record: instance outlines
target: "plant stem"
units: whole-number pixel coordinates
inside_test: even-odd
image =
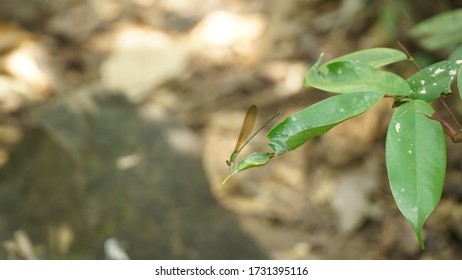
[[[462,129],[462,127],[460,123],[455,116],[448,106],[447,104],[443,99],[443,95],[441,95],[439,99],[440,99],[441,102],[450,116],[454,121],[459,129],[460,132]]]
[[[397,41],[397,43],[402,50],[404,51],[407,56],[409,61],[414,64],[414,65],[420,72],[421,68],[416,62],[412,55],[410,53],[404,46],[400,41]]]

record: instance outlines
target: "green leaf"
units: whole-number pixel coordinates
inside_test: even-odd
[[[368,92],[373,91],[386,94],[401,96],[406,96],[410,94],[410,88],[408,82],[399,76],[390,72],[379,70],[365,63],[353,61],[336,61],[325,64],[321,67],[319,67],[321,56],[307,74],[304,85],[306,87],[313,87],[335,93]]]
[[[417,37],[424,37],[421,43],[423,47],[431,51],[439,49],[452,49],[458,44],[462,43],[462,34],[460,31],[462,28],[462,9],[458,9],[458,10],[447,12],[437,15],[418,24],[410,31],[410,35]]]
[[[364,63],[376,68],[388,65],[397,62],[402,61],[407,59],[407,55],[399,50],[388,48],[372,48],[370,49],[362,50],[344,55],[329,61],[328,64],[333,62],[342,61],[354,61]],[[320,66],[321,70],[325,65],[325,64]]]
[[[284,120],[269,131],[268,135],[270,148],[274,150],[277,155],[293,150],[300,146],[312,138],[322,134],[341,122],[358,115],[364,112],[378,102],[384,96],[376,92],[357,92],[334,96],[317,103]]]
[[[449,56],[448,59],[462,59],[462,44],[460,45],[459,45],[453,50],[452,51]]]
[[[411,88],[411,98],[415,100],[423,100],[427,102],[430,102],[436,99],[442,94],[447,94],[451,92],[450,87],[462,63],[462,60],[445,60],[429,66],[421,70],[407,79]]]
[[[386,164],[392,193],[397,206],[413,228],[423,250],[422,229],[425,221],[436,206],[441,196],[445,173],[446,165],[445,139],[442,127],[440,123],[429,118],[434,112],[432,107],[426,102],[418,100],[406,103],[397,108],[392,117],[388,130],[386,141]]]
[[[274,157],[274,153],[267,152],[265,153],[253,153],[241,160],[233,169],[230,174],[226,177],[222,183],[222,185],[225,184],[228,179],[232,176],[241,171],[251,168],[266,165],[271,158]]]
[[[434,34],[432,37],[426,38],[421,41],[421,45],[426,49],[430,51],[433,51],[441,49],[452,50],[456,48],[460,43],[462,40],[462,35],[458,32],[456,33],[452,33],[448,34],[444,33],[440,34]]]

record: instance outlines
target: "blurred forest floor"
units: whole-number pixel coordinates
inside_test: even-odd
[[[362,116],[348,121],[295,151],[274,159],[267,166],[240,173],[221,185],[228,172],[225,162],[233,149],[246,109],[254,103],[259,107],[258,124],[280,111],[279,121],[329,95],[302,87],[305,74],[323,51],[326,60],[352,51],[375,47],[397,48],[397,39],[417,58],[428,61],[444,59],[445,53],[428,53],[420,49],[418,41],[409,37],[408,30],[418,22],[433,15],[459,7],[461,1],[435,1],[293,0],[289,1],[239,0],[97,0],[26,1],[2,0],[0,4],[0,164],[8,168],[1,175],[0,239],[4,258],[110,258],[102,243],[115,236],[130,258],[260,258],[260,255],[208,255],[193,251],[206,245],[186,240],[189,233],[168,240],[171,244],[160,249],[164,254],[137,254],[132,251],[140,237],[135,232],[167,230],[157,241],[182,228],[173,214],[163,221],[160,213],[150,225],[149,218],[135,224],[125,207],[109,224],[101,222],[110,210],[84,204],[100,192],[105,205],[125,196],[122,185],[132,187],[148,178],[153,185],[163,184],[162,193],[152,186],[153,204],[162,205],[172,196],[186,196],[179,202],[189,207],[200,207],[204,194],[198,199],[196,190],[211,192],[221,208],[232,214],[235,224],[267,258],[278,259],[458,259],[462,257],[462,174],[461,147],[448,142],[448,171],[442,200],[423,228],[427,249],[421,252],[414,233],[393,202],[387,179],[384,156],[384,139],[392,107],[384,100]],[[64,189],[60,195],[50,195],[57,190],[50,188],[42,190],[38,208],[54,205],[49,211],[37,215],[30,189],[43,181],[33,176],[55,176],[66,173],[74,179],[63,178],[55,187]],[[78,234],[88,234],[88,228],[80,228],[74,224],[99,224],[104,233],[90,243],[100,249],[92,253],[68,253],[87,241]],[[40,158],[41,142],[43,131],[65,151],[64,161]],[[265,128],[243,151],[241,156],[266,149]],[[199,234],[215,227],[215,217],[199,212],[200,224],[190,227]],[[49,213],[67,211],[67,207],[76,207],[86,213],[47,219]],[[123,153],[117,146],[110,146],[106,161],[99,161],[106,146],[128,143],[132,152]],[[393,69],[407,77],[413,70],[412,64],[400,63]],[[146,134],[144,124],[134,131],[135,124],[147,119],[154,123],[152,134]],[[220,224],[221,234],[213,246],[226,242],[230,229]],[[150,140],[163,138],[167,143],[151,153]],[[178,210],[160,207],[135,210],[172,213]],[[127,122],[131,115],[124,102],[133,108],[142,118]],[[127,171],[139,181],[122,181],[118,174]],[[155,168],[144,173],[137,169],[142,161]],[[120,184],[121,196],[113,197],[111,187]],[[70,196],[60,202],[72,184],[71,191],[83,205]],[[119,106],[128,114],[111,118]],[[115,96],[125,101],[101,101],[106,96]],[[450,101],[456,112],[462,112],[460,102]],[[130,234],[120,229],[126,227],[125,220],[135,231]],[[146,198],[151,196],[148,188],[140,193]],[[175,154],[156,158],[164,151]],[[73,171],[63,168],[67,163]],[[51,185],[44,178],[43,185]]]

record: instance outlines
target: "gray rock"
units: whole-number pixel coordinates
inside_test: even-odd
[[[31,123],[24,138],[11,154],[10,160],[0,171],[0,240],[8,240],[16,229],[24,230],[38,249],[38,257],[49,259],[93,259],[104,258],[104,242],[109,238],[116,238],[130,259],[258,259],[266,258],[253,241],[240,230],[237,224],[216,202],[211,194],[198,157],[178,150],[169,141],[167,135],[170,129],[188,130],[166,119],[147,119],[121,95],[97,89],[84,93],[78,93],[52,102],[31,115]],[[1,257],[6,257],[10,252],[3,251]]]

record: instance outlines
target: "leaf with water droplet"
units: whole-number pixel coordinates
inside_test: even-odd
[[[364,63],[376,68],[384,66],[401,61],[406,60],[408,55],[398,50],[389,48],[372,48],[354,52],[335,58],[324,64],[320,66],[321,70],[327,64],[334,62],[341,61],[354,61]]]
[[[328,62],[320,66],[321,60],[321,56],[309,71],[305,79],[304,87],[313,87],[334,93],[370,92],[373,91],[385,94],[400,96],[406,96],[410,94],[410,87],[407,81],[394,73],[377,69],[365,63],[350,60],[348,61],[340,61]]]
[[[284,120],[268,132],[269,144],[270,148],[274,150],[278,155],[297,148],[311,139],[326,132],[338,124],[348,119],[363,113],[383,98],[383,94],[375,92],[357,92],[333,96],[309,107]]]
[[[427,102],[430,102],[436,99],[442,94],[447,94],[451,92],[450,87],[461,65],[460,60],[453,59],[455,60],[445,60],[426,67],[408,78],[409,83],[411,87],[411,98],[415,100],[423,100]]]
[[[275,152],[258,153],[254,153],[241,160],[224,180],[223,184],[232,176],[239,172],[247,169],[264,165],[273,157],[295,149],[315,137],[324,133],[336,125],[348,119],[363,113],[383,98],[383,94],[375,92],[359,92],[355,93],[349,93],[340,95],[336,95],[317,103],[287,118],[270,130],[267,136],[269,140],[268,146]]]
[[[440,123],[429,118],[434,112],[433,108],[424,101],[417,100],[405,103],[398,107],[394,113],[388,128],[386,143],[386,163],[391,190],[396,204],[414,230],[422,248],[425,248],[422,236],[422,230],[424,223],[439,201],[442,191],[446,167],[446,151],[444,133]]]

